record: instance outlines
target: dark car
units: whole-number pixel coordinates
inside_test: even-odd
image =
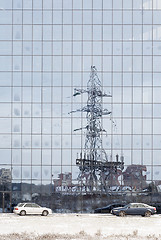
[[[122,217],[126,215],[139,215],[143,216],[150,217],[151,215],[156,213],[156,208],[143,203],[131,203],[127,205],[126,206],[117,208],[113,208],[111,211],[111,213],[118,216],[122,216]]]
[[[113,208],[121,207],[125,206],[125,204],[117,203],[112,203],[114,204],[110,204],[104,207],[95,209],[94,212],[95,213],[110,213]]]
[[[161,214],[161,203],[155,203],[151,204],[155,207],[156,207],[157,214]]]

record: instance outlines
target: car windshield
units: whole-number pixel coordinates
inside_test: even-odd
[[[112,203],[114,204],[110,204],[106,206],[106,208],[109,207],[121,205],[117,203]]]
[[[123,207],[127,208],[131,207],[131,204],[127,204],[129,205],[126,205]]]
[[[102,208],[107,208],[113,205],[111,204],[109,205],[108,205]]]
[[[20,203],[16,206],[21,207],[25,204],[21,203]]]

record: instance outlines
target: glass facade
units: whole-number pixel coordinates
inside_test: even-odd
[[[4,211],[10,210],[10,205],[23,201],[33,201],[50,207],[57,212],[87,212],[102,204],[119,199],[123,201],[130,201],[159,202],[161,187],[161,72],[161,0],[35,0],[0,0],[0,7],[0,163],[0,207]],[[74,114],[68,114],[73,111],[80,109],[87,104],[87,93],[74,97],[74,88],[86,90],[91,66],[96,66],[98,76],[101,82],[103,92],[109,93],[113,96],[102,100],[102,106],[112,112],[109,116],[102,116],[101,121],[106,131],[101,134],[103,147],[110,159],[114,159],[117,154],[124,157],[124,169],[118,171],[110,177],[110,182],[105,173],[106,189],[100,186],[89,188],[90,181],[88,173],[80,175],[80,168],[76,163],[77,154],[81,152],[84,147],[86,136],[86,114],[80,111]],[[81,127],[81,131],[73,131]]]

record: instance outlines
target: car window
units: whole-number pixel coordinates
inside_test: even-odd
[[[123,207],[123,205],[122,204],[118,204],[117,207]]]
[[[130,208],[131,206],[131,204],[129,204],[124,206],[127,208]]]
[[[128,207],[133,208],[135,206],[133,204],[129,204]]]
[[[31,203],[27,203],[24,207],[32,207],[32,204]]]
[[[144,204],[144,207],[152,207],[146,204]]]
[[[143,204],[138,204],[138,207],[143,208],[148,207]]]
[[[137,208],[139,206],[136,204],[132,204],[131,203],[130,208]]]
[[[113,205],[107,205],[106,208],[108,208],[112,206]]]
[[[40,206],[36,204],[32,204],[32,207],[36,208],[40,208]]]
[[[113,207],[115,208],[121,206],[119,204],[115,204]]]

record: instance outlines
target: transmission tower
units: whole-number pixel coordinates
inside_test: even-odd
[[[79,166],[80,172],[78,179],[83,182],[84,177],[85,179],[84,187],[87,189],[93,190],[94,186],[98,191],[98,188],[105,189],[105,191],[108,184],[109,178],[114,171],[116,173],[118,169],[123,169],[124,161],[123,160],[123,156],[119,162],[119,157],[120,156],[116,155],[116,161],[109,161],[107,154],[103,147],[102,143],[101,134],[106,131],[102,127],[101,120],[104,115],[109,115],[112,113],[107,109],[103,109],[102,102],[103,97],[112,97],[111,95],[106,93],[102,92],[102,88],[100,80],[99,80],[95,66],[91,66],[90,78],[87,85],[87,89],[74,89],[74,96],[81,95],[79,94],[87,93],[88,97],[87,101],[87,105],[80,109],[75,110],[69,113],[80,112],[86,112],[87,125],[85,127],[76,129],[74,131],[86,129],[86,135],[84,148],[80,154],[80,157],[77,156],[76,163]]]

